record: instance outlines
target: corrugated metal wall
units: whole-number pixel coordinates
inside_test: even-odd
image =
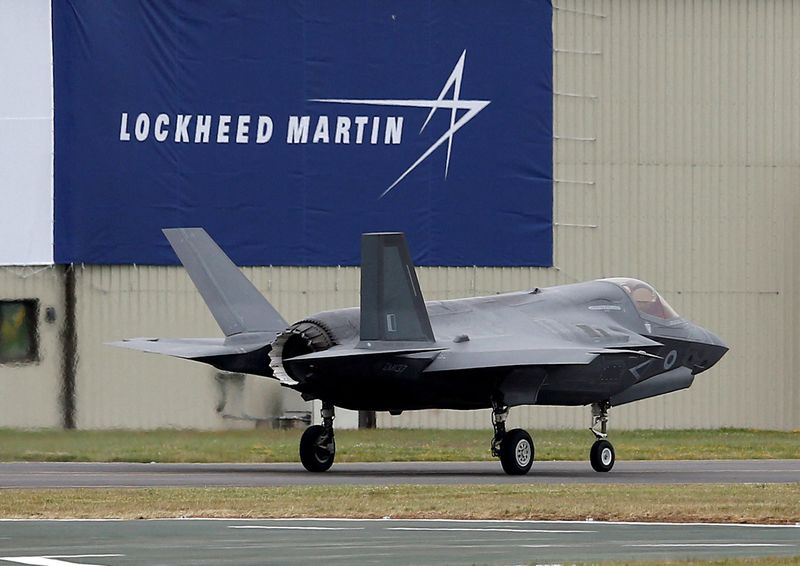
[[[221,428],[252,427],[256,423],[283,414],[280,389],[275,381],[249,376],[224,375],[207,366],[164,356],[149,355],[106,346],[105,342],[136,336],[218,336],[222,333],[183,269],[172,267],[76,267],[79,365],[76,386],[77,428],[149,428],[164,427]]]
[[[109,347],[106,342],[137,336],[200,337],[221,336],[220,330],[183,268],[143,266],[76,266],[79,367],[76,386],[78,428],[142,428],[175,427],[216,429],[271,425],[274,419],[292,411],[310,410],[310,404],[303,402],[295,392],[281,388],[275,381],[253,376],[226,376],[203,364]],[[275,267],[271,268],[244,268],[246,274],[288,320],[297,320],[312,312],[358,303],[359,271],[354,268],[319,268],[301,269]],[[357,426],[356,416],[341,414],[337,424]]]
[[[635,276],[654,284],[679,312],[722,336],[733,348],[718,366],[700,377],[690,390],[612,410],[612,428],[739,426],[784,429],[800,429],[800,382],[797,376],[800,323],[800,39],[800,0],[650,0],[558,0],[554,10],[555,128],[555,269],[420,268],[420,281],[427,299],[471,296],[619,275]],[[78,426],[83,428],[175,426],[209,428],[253,425],[224,415],[245,414],[262,420],[303,404],[294,396],[284,398],[274,383],[252,377],[221,383],[206,366],[101,346],[103,342],[130,336],[214,336],[220,332],[183,271],[173,267],[86,267],[78,269]],[[244,270],[288,320],[296,320],[314,311],[358,304],[359,270],[351,268],[257,268]],[[50,426],[57,424],[57,348],[45,346],[52,354],[36,368],[0,368],[5,394],[0,397],[0,424]],[[488,412],[422,411],[395,417],[379,415],[378,426],[407,426],[489,428]],[[530,427],[588,427],[588,409],[539,407],[513,409],[509,425]],[[60,300],[53,270],[24,280],[0,271],[0,290]],[[42,380],[42,387],[16,386],[28,379]],[[32,415],[38,402],[44,416]]]
[[[800,331],[800,55],[800,1],[656,0],[557,0],[554,11],[555,169],[555,271],[482,271],[477,293],[625,274],[654,283],[678,311],[724,336],[733,349],[716,368],[700,376],[691,390],[612,410],[612,427],[696,427],[737,426],[800,429],[800,379],[798,375]],[[514,424],[532,427],[588,425],[587,409],[524,408],[511,411]],[[488,414],[423,413],[379,418],[380,426],[489,426]],[[424,291],[431,298],[443,290],[436,274],[423,272]]]

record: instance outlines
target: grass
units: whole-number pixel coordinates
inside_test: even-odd
[[[207,432],[180,430],[132,431],[80,431],[46,430],[25,431],[0,429],[0,461],[217,462],[297,462],[298,443],[302,431],[261,429],[242,431]],[[643,431],[618,431],[612,435],[618,458],[627,460],[686,459],[800,458],[800,431],[788,432],[733,429],[715,430]],[[337,462],[424,461],[467,461],[490,460],[489,447],[491,432],[486,430],[434,430],[378,429],[378,430],[337,430]],[[544,430],[534,432],[537,460],[585,460],[592,440],[588,431]]]
[[[211,517],[276,518],[318,516],[365,518],[525,519],[656,521],[734,522],[788,524],[800,522],[800,484],[787,484],[626,486],[622,485],[512,485],[311,486],[256,488],[188,488],[0,490],[0,518],[120,518]]]
[[[711,560],[696,560],[633,562],[609,562],[604,564],[612,564],[615,566],[639,566],[655,564],[671,564],[677,566],[728,566],[732,565],[743,566],[781,566],[800,565],[800,556],[788,557],[774,556],[772,557],[748,558],[726,558]]]

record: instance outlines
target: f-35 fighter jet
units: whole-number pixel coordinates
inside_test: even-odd
[[[329,469],[335,460],[334,407],[393,413],[432,408],[465,410],[491,408],[494,433],[490,449],[508,475],[527,474],[535,457],[532,437],[522,429],[505,430],[509,407],[524,405],[591,405],[592,431],[596,439],[590,451],[591,466],[598,472],[610,472],[616,459],[613,446],[607,439],[608,410],[612,407],[690,387],[695,376],[718,362],[728,349],[719,337],[679,316],[649,284],[630,278],[616,278],[481,297],[425,302],[403,233],[375,233],[362,235],[361,306],[316,313],[290,326],[205,232],[199,228],[164,229],[164,233],[226,336],[220,339],[130,339],[113,345],[199,361],[226,371],[252,374],[277,379],[284,386],[299,391],[306,400],[321,399],[321,424],[308,427],[300,440],[300,459],[307,470],[318,473]]]

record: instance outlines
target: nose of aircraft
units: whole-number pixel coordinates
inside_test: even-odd
[[[718,336],[704,328],[694,325],[699,335],[698,345],[700,346],[699,351],[694,364],[694,373],[700,373],[710,368],[718,362],[729,349],[728,345]]]

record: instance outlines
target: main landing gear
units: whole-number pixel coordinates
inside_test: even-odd
[[[590,450],[590,461],[593,469],[598,472],[608,472],[613,468],[615,461],[615,454],[613,446],[607,439],[607,428],[609,403],[606,401],[592,404],[592,425],[589,430],[595,435],[596,439]]]
[[[534,458],[534,444],[530,435],[524,429],[513,429],[507,432],[504,425],[508,415],[508,406],[493,403],[492,418],[494,433],[491,449],[493,457],[499,457],[504,471],[510,475],[523,475],[528,473],[532,466]]]
[[[528,473],[532,466],[535,452],[532,438],[525,430],[517,429],[506,431],[505,424],[508,414],[508,406],[493,402],[492,409],[492,421],[494,432],[491,448],[492,455],[500,459],[503,469],[508,475],[523,475]],[[597,439],[590,449],[590,461],[593,469],[598,472],[608,472],[613,468],[615,461],[615,453],[613,445],[607,439],[608,410],[610,406],[609,402],[592,403],[592,425],[590,429]]]
[[[333,422],[335,417],[333,404],[323,402],[321,413],[322,419],[322,425],[313,425],[307,428],[301,437],[299,451],[302,464],[309,472],[324,472],[332,466],[335,456],[335,446]]]
[[[492,403],[492,420],[494,434],[491,445],[491,454],[500,459],[503,470],[510,475],[523,475],[529,472],[534,461],[535,449],[531,436],[524,429],[513,429],[507,432],[505,426],[509,409],[505,404]],[[323,402],[321,413],[322,424],[308,427],[302,435],[300,443],[300,458],[304,467],[310,472],[324,472],[332,466],[335,458],[335,444],[333,422],[335,417],[333,404]],[[593,469],[598,472],[608,472],[613,468],[615,461],[615,454],[613,446],[607,439],[608,410],[610,406],[609,402],[592,403],[592,425],[589,430],[595,435],[596,439],[590,450],[590,461]]]

